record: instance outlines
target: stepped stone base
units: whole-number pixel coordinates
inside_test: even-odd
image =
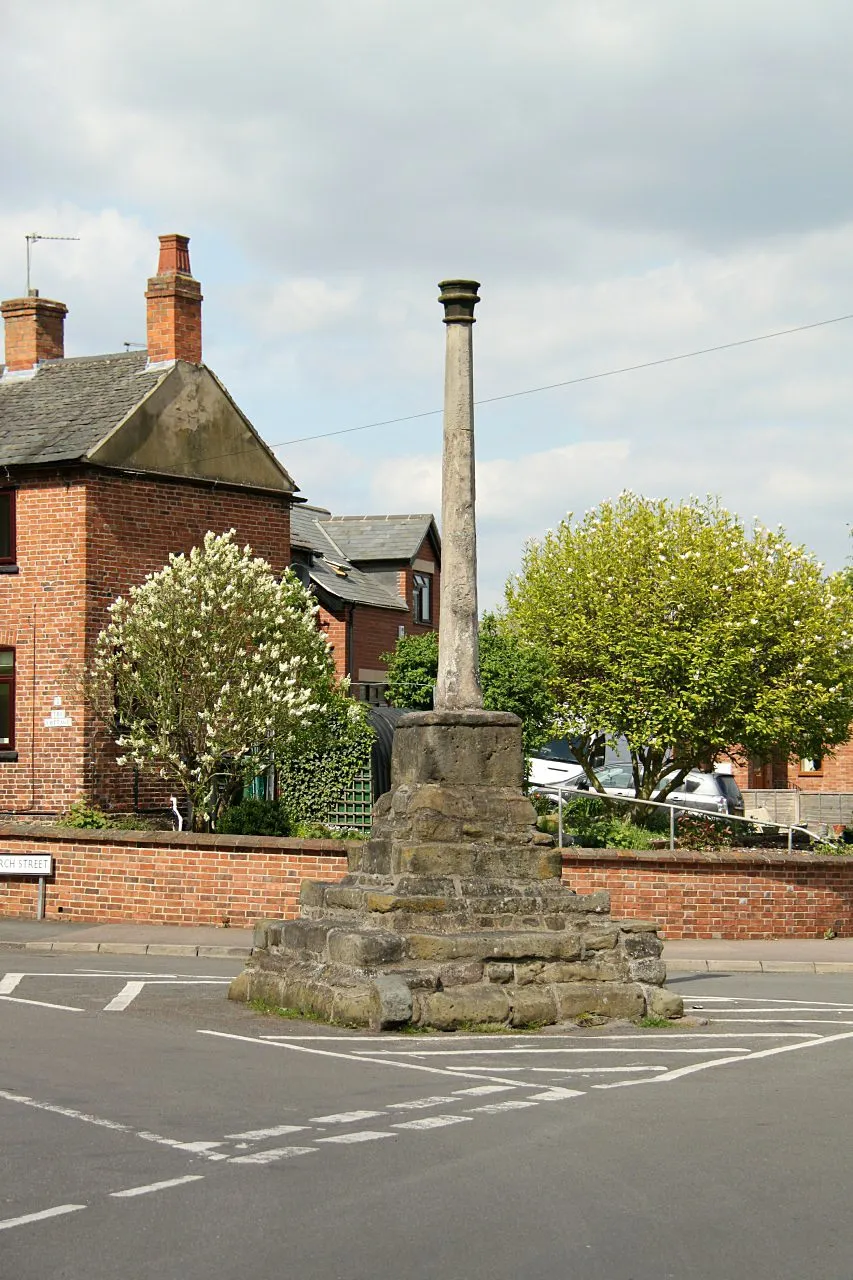
[[[350,873],[341,883],[302,882],[300,920],[260,922],[251,958],[228,992],[232,999],[261,999],[345,1025],[390,1029],[409,1025],[447,1030],[478,1026],[536,1027],[592,1014],[616,1018],[681,1015],[682,999],[662,989],[665,969],[654,924],[611,922],[607,893],[580,896],[560,883],[561,859],[550,837],[536,830],[534,810],[521,791],[520,725],[516,717],[501,713],[416,713],[401,719],[395,734],[391,793],[381,798],[374,811],[374,838],[350,854]]]

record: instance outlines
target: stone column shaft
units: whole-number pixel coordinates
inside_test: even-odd
[[[461,711],[482,709],[483,703],[478,671],[477,555],[476,548],[472,342],[473,310],[479,299],[477,281],[442,281],[440,300],[445,307],[446,347],[442,481],[442,583],[439,634],[439,662],[435,710]]]

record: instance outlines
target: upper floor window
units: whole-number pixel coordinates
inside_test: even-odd
[[[15,491],[11,489],[0,489],[0,564],[14,564],[16,559],[15,532]]]
[[[15,708],[15,650],[11,648],[0,648],[0,750],[10,750],[14,748]]]
[[[415,572],[413,576],[413,612],[415,623],[429,623],[431,619],[431,575],[419,572]]]

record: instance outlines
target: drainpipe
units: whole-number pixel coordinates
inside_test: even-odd
[[[355,606],[352,602],[348,607],[347,626],[346,655],[346,673],[352,681],[354,670],[354,628]]]

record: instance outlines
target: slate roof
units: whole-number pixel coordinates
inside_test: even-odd
[[[320,508],[304,506],[294,508],[291,513],[291,546],[314,553],[309,568],[310,579],[320,590],[347,603],[360,604],[408,612],[406,601],[375,575],[364,572],[352,564],[341,548],[335,530],[330,528],[330,512]]]
[[[143,351],[57,360],[40,364],[34,376],[0,378],[0,466],[69,462],[84,458],[157,384],[169,372],[162,369],[146,371],[147,353]]]
[[[438,535],[432,515],[428,514],[378,516],[330,516],[325,520],[330,534],[347,557],[353,562],[402,560],[411,561],[417,554],[424,539],[431,530],[438,546]]]

